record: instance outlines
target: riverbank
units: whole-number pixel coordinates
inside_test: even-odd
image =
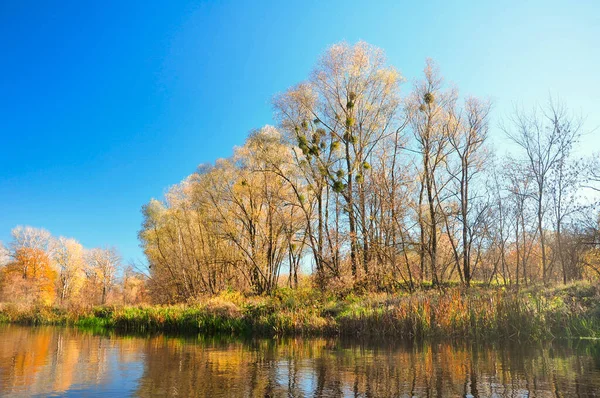
[[[289,335],[322,335],[391,336],[403,338],[460,338],[481,339],[488,338],[537,341],[554,338],[600,338],[600,288],[584,282],[548,288],[537,287],[515,291],[502,288],[448,288],[444,290],[425,290],[414,293],[346,295],[342,297],[325,294],[315,289],[280,289],[269,297],[245,296],[238,293],[226,293],[186,305],[102,307],[84,310],[55,307],[27,307],[11,304],[0,304],[0,322],[34,325],[69,325],[87,328],[111,329],[128,332],[161,332],[276,336]]]

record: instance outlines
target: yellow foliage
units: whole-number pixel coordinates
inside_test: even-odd
[[[55,285],[57,277],[57,272],[52,267],[48,256],[42,249],[29,248],[25,247],[17,250],[15,257],[16,261],[8,265],[2,269],[3,290],[5,299],[15,299],[13,298],[28,300],[47,305],[52,304],[56,296],[56,292]],[[8,293],[11,291],[20,291],[21,297],[16,297]]]

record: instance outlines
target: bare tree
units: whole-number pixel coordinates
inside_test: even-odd
[[[561,163],[561,159],[568,155],[580,136],[581,120],[572,116],[564,106],[550,99],[547,106],[543,108],[539,107],[528,113],[518,109],[514,113],[510,119],[512,126],[502,126],[508,138],[524,151],[525,157],[524,165],[533,179],[535,188],[532,193],[535,203],[535,210],[537,221],[537,231],[540,239],[543,281],[547,283],[551,266],[547,254],[546,227],[545,218],[548,208],[551,183],[551,174]]]
[[[496,265],[493,273],[490,279],[490,284],[496,272],[500,272],[502,276],[504,285],[512,283],[510,270],[507,260],[507,254],[511,232],[511,226],[510,217],[511,211],[509,198],[505,195],[502,178],[502,171],[497,169],[500,167],[495,164],[491,170],[492,175],[489,181],[489,188],[492,198],[492,216],[487,220],[490,225],[486,228],[491,235],[492,246],[495,250],[497,260],[493,263],[501,265],[499,271]]]
[[[595,191],[600,192],[600,154],[596,153],[588,160],[584,166],[584,169],[587,170],[587,174],[585,177],[587,180],[584,186]]]
[[[13,239],[10,245],[12,251],[15,252],[19,249],[24,248],[41,250],[45,252],[50,252],[52,247],[52,241],[50,232],[42,228],[36,228],[29,226],[17,226],[10,231]]]
[[[460,255],[462,259],[462,276],[466,285],[469,286],[472,278],[471,257],[474,239],[481,237],[476,231],[483,221],[483,215],[487,208],[487,204],[477,207],[475,202],[482,197],[474,189],[472,182],[483,169],[487,158],[487,153],[484,147],[488,132],[488,120],[490,109],[490,103],[473,98],[467,98],[463,111],[459,113],[451,109],[450,120],[446,127],[452,149],[452,154],[458,158],[458,168],[449,167],[450,174],[455,183],[456,189],[455,195],[458,202],[458,221],[461,226],[461,239],[462,247]]]
[[[421,158],[421,187],[419,197],[419,208],[423,208],[421,204],[424,198],[426,209],[426,216],[419,209],[419,223],[421,232],[421,269],[424,264],[424,254],[427,253],[433,283],[438,285],[438,257],[439,229],[443,214],[442,193],[449,179],[443,175],[449,150],[449,136],[447,132],[448,123],[452,121],[448,110],[453,109],[457,98],[456,92],[452,90],[446,92],[442,91],[443,82],[436,65],[429,59],[424,70],[425,77],[423,81],[417,82],[413,93],[408,102],[408,106],[411,117],[411,125],[417,146],[415,150]]]

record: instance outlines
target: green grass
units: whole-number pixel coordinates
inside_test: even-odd
[[[497,287],[489,288],[477,287],[469,289],[449,287],[444,290],[422,290],[412,294],[405,293],[389,294],[380,293],[360,294],[350,293],[341,297],[307,288],[295,290],[284,288],[278,290],[271,296],[244,296],[238,293],[226,293],[186,305],[158,306],[100,307],[84,311],[75,311],[52,307],[33,307],[25,308],[6,304],[0,305],[0,322],[7,322],[34,325],[70,325],[93,330],[115,330],[133,333],[168,332],[177,333],[197,333],[207,335],[326,335],[391,336],[415,339],[432,337],[439,338],[502,339],[537,341],[554,338],[600,338],[600,290],[595,286],[583,282],[569,285],[549,288],[535,287],[517,292]]]

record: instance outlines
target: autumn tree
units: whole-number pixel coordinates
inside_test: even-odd
[[[42,303],[47,305],[52,303],[56,294],[55,283],[57,275],[51,264],[50,259],[46,252],[38,248],[26,247],[20,247],[14,254],[14,261],[3,267],[3,282],[4,294],[6,298],[30,300],[36,303]],[[10,292],[17,297],[12,297]]]
[[[10,252],[8,248],[0,241],[0,267],[7,265],[10,261]]]
[[[316,272],[317,283],[322,287],[329,276],[338,277],[340,273],[339,257],[340,242],[336,233],[332,235],[329,226],[337,222],[336,211],[331,212],[331,203],[337,204],[339,194],[330,187],[330,170],[339,157],[338,153],[341,149],[339,142],[332,139],[314,116],[313,111],[316,105],[317,97],[311,85],[306,82],[290,89],[285,93],[274,98],[276,115],[283,133],[283,138],[291,149],[290,153],[289,166],[284,170],[279,164],[272,164],[273,170],[289,184],[295,195],[298,209],[304,217],[306,241],[311,250]]]
[[[212,199],[214,193],[206,189],[212,181],[215,169],[205,167],[173,187],[167,192],[166,201],[151,200],[143,209],[144,219],[142,230],[139,235],[149,263],[151,277],[148,282],[154,297],[161,302],[169,302],[185,300],[204,294],[215,294],[229,286],[239,287],[236,283],[236,275],[232,272],[237,256],[231,245],[220,233]]]
[[[418,81],[407,103],[411,119],[410,123],[416,144],[414,151],[418,154],[420,162],[419,169],[421,186],[419,190],[418,207],[418,220],[420,231],[420,257],[421,269],[424,269],[426,255],[428,260],[431,277],[434,284],[438,284],[438,252],[439,238],[444,209],[442,193],[449,181],[445,168],[449,151],[450,144],[448,130],[450,123],[455,123],[449,111],[454,108],[457,98],[457,94],[455,90],[443,91],[443,80],[436,65],[428,59],[424,72],[424,80]]]
[[[310,162],[312,155],[318,160],[317,171],[327,177],[327,182],[336,193],[340,194],[345,203],[343,211],[347,214],[351,270],[356,278],[358,266],[367,274],[370,258],[368,212],[366,205],[366,195],[364,174],[374,149],[383,137],[393,132],[395,113],[399,105],[398,88],[401,78],[396,70],[386,65],[385,56],[381,50],[362,42],[353,46],[343,43],[333,45],[319,61],[310,78],[303,88],[308,95],[295,96],[291,93],[280,108],[286,123],[296,132],[299,147]],[[336,149],[333,160],[327,153],[324,159],[318,155],[324,149]],[[322,141],[326,136],[328,141]]]
[[[12,298],[23,298],[46,304],[52,303],[56,294],[55,284],[56,278],[56,272],[51,263],[50,256],[52,249],[52,242],[50,233],[46,230],[27,226],[17,226],[11,231],[12,239],[10,243],[10,256],[13,260],[4,267],[3,288],[5,296],[10,296],[9,291],[13,291],[14,295],[21,296]]]
[[[84,257],[84,250],[82,245],[74,239],[70,238],[60,237],[54,242],[54,249],[52,258],[58,269],[58,295],[61,303],[68,301],[79,291],[85,277],[84,270],[85,266]]]
[[[108,295],[115,285],[117,272],[121,265],[120,263],[121,259],[115,248],[96,248],[85,251],[85,271],[92,293],[99,304],[106,304]]]
[[[413,228],[411,216],[415,186],[415,175],[412,170],[409,157],[405,156],[404,149],[406,148],[407,138],[403,130],[408,119],[404,118],[405,123],[400,124],[394,133],[383,139],[380,146],[374,150],[371,162],[364,172],[366,184],[369,194],[367,198],[367,206],[369,210],[369,238],[372,255],[377,271],[372,279],[374,285],[379,284],[382,288],[398,280],[411,290],[415,288],[414,269],[414,253],[417,252],[411,232]]]
[[[121,286],[122,294],[122,302],[127,305],[142,304],[148,302],[148,291],[146,283],[147,281],[147,275],[137,270],[133,266],[129,265],[124,269]]]
[[[86,249],[74,239],[63,237],[54,237],[45,229],[26,226],[17,226],[11,231],[12,239],[7,248],[0,246],[0,292],[3,300],[49,305],[53,304],[70,305],[82,302],[105,304],[110,293],[117,284],[120,267],[120,258],[115,248],[101,248]]]
[[[297,195],[282,176],[288,174],[284,163],[288,161],[290,148],[282,143],[280,134],[275,128],[268,126],[252,133],[244,146],[237,148],[233,157],[219,160],[214,166],[205,166],[169,191],[166,202],[152,201],[144,208],[145,220],[140,234],[146,254],[150,261],[151,278],[149,284],[150,290],[164,288],[175,293],[168,300],[190,299],[206,293],[214,294],[228,287],[243,289],[250,287],[255,293],[270,292],[277,286],[283,264],[288,260],[291,274],[297,273],[304,246],[304,225]]]
[[[583,249],[580,253],[580,260],[583,265],[582,277],[584,273],[589,275],[597,281],[600,280],[600,214],[599,212],[594,220],[585,220],[587,221],[584,225],[580,234],[579,247],[583,246]]]
[[[228,289],[269,294],[280,285],[280,275],[287,273],[289,287],[297,286],[299,269],[310,260],[315,267],[313,279],[321,289],[352,283],[355,288],[394,289],[400,286],[413,290],[428,278],[437,286],[448,280],[461,280],[467,287],[477,280],[517,285],[557,279],[559,263],[563,281],[583,275],[583,218],[580,189],[585,185],[594,190],[598,174],[592,166],[584,184],[572,158],[581,123],[556,102],[530,113],[517,111],[503,129],[519,151],[498,161],[492,168],[487,147],[491,104],[478,98],[460,99],[457,89],[447,87],[434,62],[427,60],[423,75],[406,98],[400,99],[401,75],[388,64],[382,51],[361,41],[353,46],[342,42],[328,48],[307,80],[274,97],[276,127],[267,126],[251,132],[244,145],[235,148],[233,155],[204,166],[168,190],[164,200],[152,200],[143,208],[144,220],[140,237],[151,271],[147,284],[153,298],[161,303],[183,301]]]
[[[239,258],[244,266],[239,269],[257,293],[270,292],[277,286],[281,268],[285,260],[289,246],[286,238],[295,236],[299,226],[294,219],[301,215],[289,214],[289,207],[295,196],[287,182],[271,169],[272,161],[265,158],[287,153],[288,149],[282,145],[280,133],[272,127],[266,127],[251,134],[245,145],[237,149],[232,159],[220,162],[212,174],[208,191],[211,195],[215,212],[224,238],[232,243],[239,253]]]

